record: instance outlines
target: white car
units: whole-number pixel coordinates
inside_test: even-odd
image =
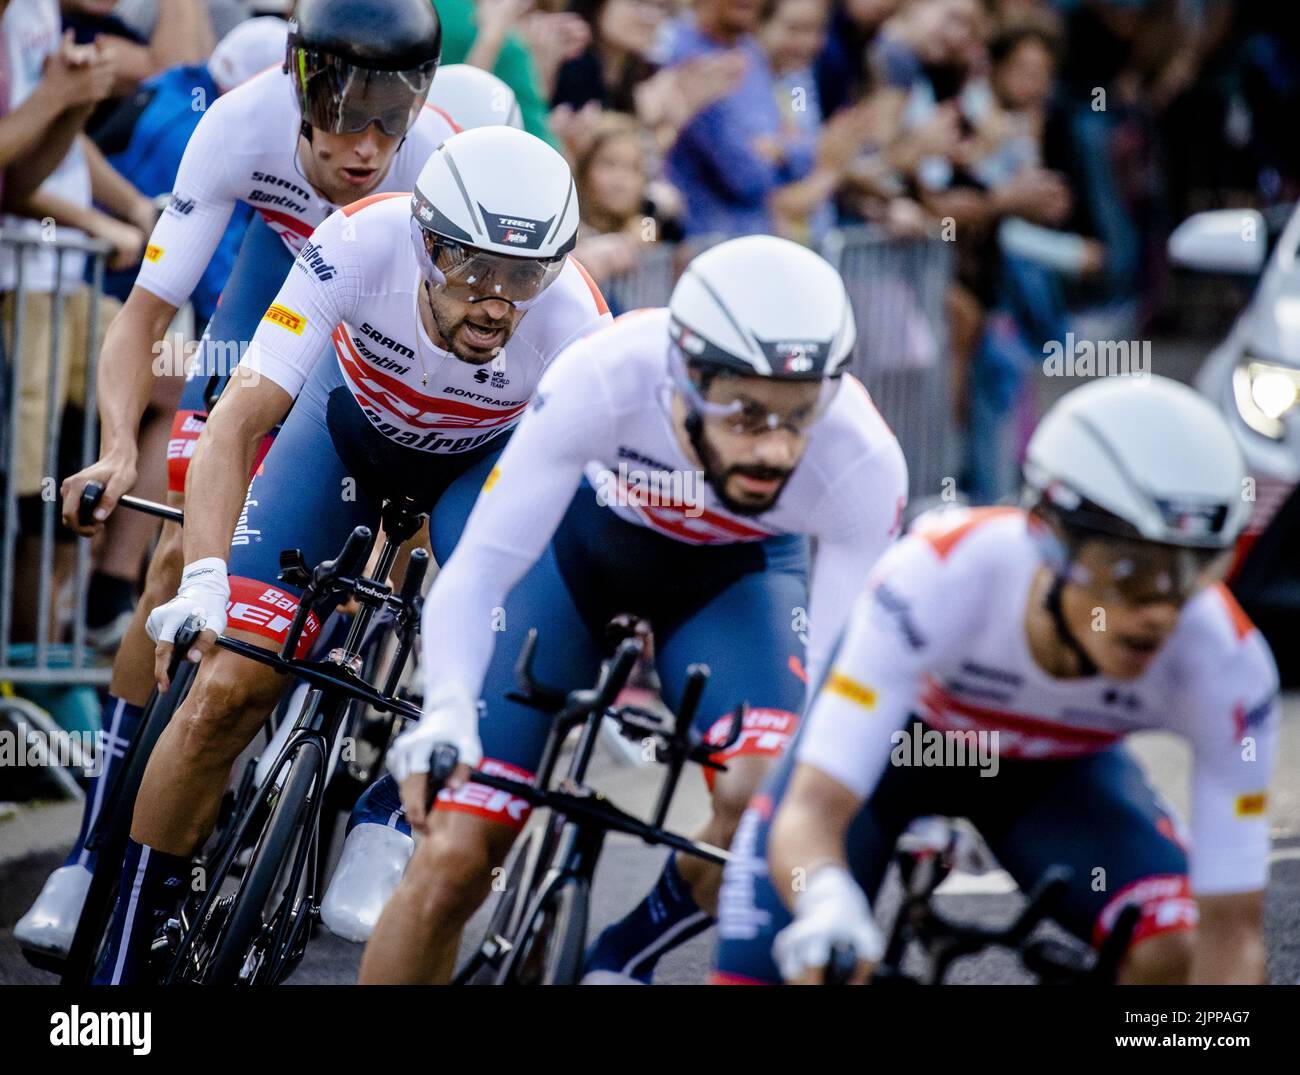
[[[1300,683],[1300,663],[1293,644],[1300,622],[1300,410],[1300,210],[1294,210],[1269,254],[1268,229],[1262,214],[1254,210],[1218,210],[1199,213],[1184,221],[1169,238],[1169,257],[1174,264],[1208,272],[1261,274],[1255,294],[1226,337],[1208,356],[1196,379],[1196,387],[1223,410],[1239,443],[1253,481],[1254,511],[1239,547],[1231,578],[1234,593],[1271,643],[1285,683]]]

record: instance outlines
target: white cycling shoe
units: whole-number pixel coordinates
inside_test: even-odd
[[[386,903],[400,881],[414,848],[412,837],[389,825],[360,822],[347,835],[342,853],[321,905],[321,919],[332,933],[347,940],[360,943],[368,940]]]
[[[70,948],[79,918],[91,881],[91,871],[80,865],[65,865],[57,869],[50,875],[32,906],[14,926],[14,937],[22,947],[65,956]]]

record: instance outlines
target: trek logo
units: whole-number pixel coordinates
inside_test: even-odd
[[[807,373],[814,369],[825,348],[823,343],[811,340],[779,340],[775,341],[758,341],[772,369],[788,373]]]
[[[306,318],[299,314],[279,304],[272,304],[267,310],[263,318],[264,321],[269,321],[299,336],[303,334],[306,323]]]
[[[168,210],[182,216],[186,216],[191,213],[195,205],[194,200],[185,198],[178,194],[173,193],[170,198],[167,206]]]
[[[543,239],[549,232],[554,217],[544,221],[514,216],[504,216],[488,212],[480,204],[479,209],[488,229],[489,236],[496,242],[526,249],[536,249],[540,247]]]
[[[412,349],[392,339],[367,323],[363,323],[360,327],[360,331],[366,336],[380,345],[406,357],[414,360],[415,354]]]
[[[298,256],[297,264],[305,269],[309,269],[317,278],[323,282],[333,279],[336,273],[334,266],[328,263],[321,254],[319,244],[307,242]]]

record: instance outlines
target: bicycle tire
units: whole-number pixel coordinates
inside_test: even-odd
[[[546,946],[541,979],[541,985],[576,985],[580,978],[585,950],[590,902],[590,888],[588,880],[581,876],[571,876],[560,883],[551,898],[553,912],[552,933]]]
[[[100,815],[107,823],[96,851],[96,866],[60,978],[60,985],[88,985],[93,976],[105,941],[120,884],[120,875],[127,848],[137,795],[154,748],[160,736],[187,695],[197,669],[196,665],[185,661],[169,691],[154,696],[142,719],[139,732],[124,763],[115,796],[101,804]]]
[[[508,939],[514,937],[518,929],[518,917],[531,898],[536,874],[535,866],[545,830],[534,826],[515,843],[505,862],[506,878],[505,885],[483,933],[483,939],[471,960],[455,976],[454,981],[459,984],[474,985],[493,985],[500,969],[484,958],[479,966],[473,965],[483,952],[484,946],[496,937]]]
[[[318,750],[312,748],[297,750],[266,827],[257,843],[252,860],[239,885],[219,939],[214,948],[210,965],[202,978],[204,984],[230,985],[237,982],[252,943],[264,926],[263,913],[281,876],[286,860],[300,835],[305,820],[309,817],[313,785],[319,787],[323,763]],[[299,880],[291,878],[291,885],[296,889]]]

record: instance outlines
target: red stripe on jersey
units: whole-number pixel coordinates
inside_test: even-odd
[[[435,105],[431,104],[426,101],[423,107],[434,112],[443,118],[452,128],[454,133],[459,133],[463,130],[446,111]]]
[[[385,200],[393,198],[405,198],[410,197],[409,192],[383,192],[370,195],[341,208],[341,212],[348,218],[367,206]]]
[[[354,391],[377,395],[365,382],[372,382],[376,388],[395,397],[417,413],[410,414],[400,410],[396,411],[405,421],[430,428],[436,425],[491,426],[503,424],[521,414],[528,405],[527,400],[513,407],[494,409],[481,407],[458,400],[448,400],[419,393],[403,382],[368,366],[360,356],[343,326],[339,324],[334,331],[335,348]],[[433,424],[421,423],[417,419],[429,415],[438,416]],[[396,410],[391,403],[380,410]],[[371,404],[379,402],[372,397]]]
[[[307,223],[289,214],[266,208],[258,208],[258,212],[269,225],[279,224],[286,229],[304,237],[310,237],[314,229]]]
[[[941,721],[945,713],[953,713],[972,718],[987,726],[1053,740],[1075,748],[1100,749],[1123,737],[1121,732],[1071,726],[1039,716],[1015,713],[979,706],[963,701],[942,688],[933,678],[927,676],[919,699],[929,714]]]
[[[582,264],[573,256],[569,254],[569,260],[578,270],[587,284],[597,308],[598,314],[602,315],[610,313],[608,305],[596,282]]]
[[[618,478],[620,501],[635,510],[648,525],[668,533],[688,543],[703,544],[715,544],[735,541],[758,540],[773,536],[771,532],[747,526],[711,510],[687,503],[650,505],[638,502],[647,499],[647,495]]]

